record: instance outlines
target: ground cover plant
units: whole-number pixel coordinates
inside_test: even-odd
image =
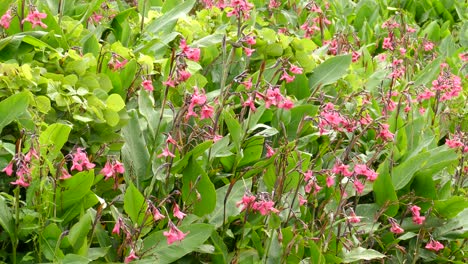
[[[467,263],[468,218],[467,179],[468,128],[467,85],[468,36],[467,5],[464,1],[361,0],[314,1],[296,0],[173,0],[110,1],[58,0],[3,0],[0,13],[0,262],[9,263],[448,263]]]

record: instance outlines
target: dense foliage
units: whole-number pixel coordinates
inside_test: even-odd
[[[108,1],[100,0],[3,0],[0,9],[0,238],[0,261],[8,263],[103,263],[108,262],[163,263],[370,263],[465,263],[468,237],[467,161],[468,145],[467,85],[468,5],[462,1],[360,0],[315,1],[295,0],[173,0]]]

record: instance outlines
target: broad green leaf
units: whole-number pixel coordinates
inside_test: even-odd
[[[217,189],[216,192],[216,206],[214,211],[208,216],[209,222],[217,228],[223,225],[224,213],[226,221],[229,217],[238,215],[241,211],[239,207],[236,206],[236,203],[242,199],[247,190],[250,190],[251,186],[251,178],[247,179],[242,179],[232,184],[232,188],[230,185],[226,185]],[[226,204],[223,203],[226,202]]]
[[[343,263],[349,263],[362,260],[366,260],[381,259],[386,257],[385,255],[375,250],[371,249],[367,249],[360,247],[359,247],[347,252],[343,252]]]
[[[238,121],[228,110],[224,110],[223,113],[223,117],[226,124],[230,133],[232,140],[237,149],[240,147],[243,134],[242,128]]]
[[[184,16],[191,11],[195,3],[195,0],[188,0],[172,9],[160,17],[156,19],[146,26],[145,30],[153,33],[154,34],[161,34],[161,33],[165,34],[170,33],[173,29],[178,19]]]
[[[35,106],[39,112],[44,113],[46,113],[45,114],[49,112],[51,108],[51,103],[49,98],[41,95],[42,96],[35,96],[32,102],[31,101],[31,105]]]
[[[122,128],[122,137],[125,138],[125,143],[122,148],[122,157],[126,168],[125,178],[127,182],[133,182],[132,178],[136,181],[136,185],[139,186],[141,182],[149,177],[147,170],[149,170],[151,165],[150,160],[149,162],[150,157],[143,134],[143,132],[140,128],[137,111],[132,109],[129,113],[130,119],[127,125]]]
[[[15,239],[15,234],[14,229],[15,229],[13,216],[9,208],[6,203],[4,196],[0,196],[0,225],[9,235],[11,240]]]
[[[213,184],[206,173],[202,168],[197,162],[193,156],[192,156],[189,161],[183,172],[182,183],[182,195],[186,204],[192,204],[194,207],[193,213],[196,215],[201,216],[211,213],[214,209],[216,205],[216,192],[215,188]]]
[[[119,94],[112,94],[107,98],[106,102],[107,108],[108,108],[116,112],[120,111],[121,110],[125,107],[125,103],[122,98]]]
[[[83,202],[83,198],[89,193],[94,181],[94,169],[89,171],[83,171],[78,173],[74,175],[70,178],[61,182],[60,190],[57,194],[56,199],[56,203],[58,211],[64,211],[74,205],[79,204]]]
[[[413,178],[414,174],[426,164],[427,160],[430,156],[430,152],[423,152],[409,159],[395,167],[392,171],[392,182],[395,190],[399,190],[405,187]]]
[[[167,232],[169,230],[161,230],[148,235],[143,241],[143,247],[145,251],[148,250],[146,255],[149,259],[144,259],[138,262],[141,263],[155,263],[156,259],[158,264],[172,263],[198,248],[200,246],[210,237],[214,228],[211,224],[198,223],[187,226],[182,226],[179,228],[182,232],[187,233],[186,237],[181,241],[168,245],[166,237],[164,237],[163,232]]]
[[[378,176],[373,185],[373,190],[377,204],[381,206],[385,205],[385,204],[389,205],[385,213],[391,217],[395,216],[398,212],[399,206],[398,198],[393,186],[392,179],[389,172],[389,162],[387,158],[379,167],[377,171]]]
[[[443,57],[438,57],[431,62],[425,66],[423,70],[419,72],[415,78],[414,85],[415,87],[419,87],[421,85],[426,85],[431,81],[437,78],[437,76],[440,70],[440,65],[442,61]]]
[[[0,133],[2,132],[3,128],[13,121],[26,112],[29,102],[29,95],[25,92],[12,95],[0,102]]]
[[[309,78],[309,89],[313,90],[318,87],[322,87],[329,84],[333,83],[342,77],[346,74],[347,70],[351,63],[351,55],[343,55],[332,57],[328,59],[324,62],[315,68],[313,72]]]
[[[63,258],[62,263],[73,264],[85,264],[91,262],[91,260],[86,257],[80,255],[74,254],[68,254]]]
[[[134,185],[130,182],[124,196],[124,210],[129,216],[133,223],[137,223],[140,225],[142,225],[145,214],[147,205],[145,201],[144,197]]]
[[[446,200],[439,200],[434,202],[434,210],[443,217],[448,218],[453,218],[459,213],[467,208],[468,208],[468,200],[466,197],[454,196]]]
[[[52,261],[58,258],[63,258],[64,256],[63,252],[57,247],[57,243],[60,239],[62,232],[56,223],[51,223],[45,227],[43,231],[39,234],[40,238],[40,242],[39,245],[44,255],[48,260]]]
[[[210,35],[196,41],[192,42],[191,46],[196,47],[206,47],[218,44],[220,44],[224,36],[223,34],[212,34],[214,35]]]
[[[60,123],[54,123],[56,124],[49,125],[44,132],[42,132],[39,138],[39,141],[41,145],[41,155],[45,155],[48,151],[55,154],[60,152],[62,148],[67,141],[72,128],[68,125]]]
[[[90,211],[89,211],[84,215],[82,216],[76,224],[71,227],[68,237],[68,239],[70,243],[74,249],[74,252],[77,253],[79,249],[83,246],[83,243],[85,243],[87,235],[91,228],[92,222],[92,217],[90,213]]]
[[[170,170],[174,173],[179,173],[188,165],[190,158],[191,158],[195,159],[201,155],[209,148],[213,145],[213,141],[209,140],[199,144],[190,151],[184,155],[182,159],[178,160],[173,166]]]

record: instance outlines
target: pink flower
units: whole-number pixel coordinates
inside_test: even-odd
[[[90,20],[97,24],[98,23],[104,18],[104,16],[95,12],[94,11],[90,18]]]
[[[138,255],[137,257],[133,249],[129,252],[131,253],[125,258],[125,263],[129,263],[133,261],[133,260],[137,260],[138,259]]]
[[[278,107],[281,108],[289,110],[290,109],[294,107],[294,104],[292,100],[286,98],[278,104]]]
[[[250,96],[243,104],[244,107],[248,106],[252,112],[255,112],[256,111],[255,102]]]
[[[174,204],[173,213],[173,215],[177,218],[181,220],[186,216],[186,214],[179,210],[181,209],[179,208],[178,204]]]
[[[12,185],[16,185],[24,187],[28,187],[29,185],[30,184],[26,182],[23,176],[20,176],[15,182],[11,182]]]
[[[115,224],[113,229],[112,232],[114,234],[120,235],[120,231],[123,224],[123,220],[119,217]]]
[[[266,156],[268,158],[272,157],[275,153],[274,149],[270,146],[267,144],[265,146],[267,151]]]
[[[252,195],[250,195],[244,194],[242,200],[236,203],[236,207],[238,207],[242,206],[242,211],[246,209],[251,207],[255,201],[256,199],[256,197]]]
[[[163,151],[162,153],[157,156],[158,158],[165,157],[169,157],[167,156],[174,158],[175,158],[175,156],[169,149],[167,145],[166,146]]]
[[[166,217],[162,214],[160,212],[156,207],[153,207],[152,214],[153,212],[153,217],[154,221],[158,221],[165,218]]]
[[[419,216],[420,214],[420,212],[421,208],[415,205],[414,205],[410,207],[410,211],[411,211],[413,215],[415,215]]]
[[[334,176],[327,176],[326,180],[326,184],[328,188],[332,187],[335,183],[335,181]]]
[[[423,216],[413,216],[412,219],[414,223],[418,225],[422,225],[424,223],[425,219],[425,217]]]
[[[362,220],[359,219],[361,218],[357,216],[354,211],[351,211],[350,214],[349,218],[348,216],[348,221],[351,223],[358,223]]]
[[[394,134],[389,131],[389,125],[387,124],[382,124],[381,127],[381,129],[378,135],[378,137],[382,138],[384,140],[389,141],[394,139]]]
[[[244,38],[244,40],[247,44],[251,45],[255,45],[256,43],[255,37],[251,36],[248,36]]]
[[[8,29],[12,20],[11,10],[9,8],[6,13],[0,18],[0,26],[5,27],[3,28]]]
[[[62,166],[61,171],[61,176],[59,178],[60,180],[64,180],[68,179],[72,177],[68,171],[64,168]]]
[[[166,140],[166,143],[169,144],[177,145],[177,143],[172,137],[169,133],[168,136]]]
[[[185,70],[179,70],[181,71],[177,71],[178,75],[179,78],[177,79],[181,82],[183,82],[187,80],[191,77],[191,73]]]
[[[250,57],[253,53],[255,50],[256,49],[252,49],[250,48],[244,47],[244,51],[247,57]]]
[[[289,70],[294,74],[301,74],[303,73],[303,69],[302,68],[295,65],[291,65]]]
[[[188,59],[193,61],[198,62],[200,59],[200,53],[201,53],[199,48],[189,48],[185,53]]]
[[[393,219],[391,220],[389,220],[392,226],[391,225],[390,231],[395,234],[400,234],[404,232],[404,229],[399,226],[397,222]]]
[[[358,194],[362,194],[363,190],[364,190],[364,186],[359,180],[355,179],[354,182],[354,187],[356,191]]]
[[[106,180],[114,176],[114,169],[110,161],[107,161],[103,169],[101,169],[100,174],[101,174],[106,177]]]
[[[412,218],[414,223],[420,225],[422,225],[425,220],[425,218],[424,216],[420,216],[420,212],[421,208],[415,205],[414,205],[410,207],[410,211],[411,211],[413,216]]]
[[[382,62],[386,60],[387,56],[385,53],[382,53],[377,56],[377,58],[380,59],[378,60]]]
[[[436,252],[444,248],[444,245],[438,241],[434,240],[431,238],[430,242],[425,246],[426,249],[431,250]]]
[[[169,87],[173,87],[174,88],[176,84],[175,85],[175,81],[171,78],[170,78],[167,80],[162,82],[162,84]]]
[[[71,172],[73,170],[83,171],[84,169],[89,170],[95,167],[95,164],[91,163],[88,159],[86,152],[84,152],[82,148],[78,148],[77,147],[76,152],[73,156],[73,160],[72,161],[73,163],[71,169],[70,167]]]
[[[246,81],[240,83],[243,84],[248,91],[252,86],[253,85],[252,82],[252,78],[250,78]]]
[[[122,163],[116,160],[115,160],[113,164],[113,170],[118,173],[123,174],[125,171],[125,169]]]
[[[424,50],[426,51],[430,51],[434,48],[434,44],[432,42],[428,41],[427,41],[422,45],[424,46]]]
[[[279,213],[279,210],[278,210],[273,207],[274,203],[273,201],[261,201],[257,202],[254,202],[254,204],[252,206],[253,209],[259,212],[260,212],[261,215],[266,215],[270,213],[271,212],[275,213]]]
[[[384,39],[382,47],[383,49],[392,50],[392,51],[394,50],[393,45],[392,38],[388,37],[386,38],[384,38]]]
[[[341,174],[346,177],[349,177],[353,175],[353,173],[349,171],[349,165],[345,165],[340,163],[335,163],[335,164],[332,170],[332,173],[339,174]]]
[[[167,231],[163,232],[163,235],[166,236],[168,245],[169,245],[177,241],[182,241],[188,233],[184,233],[177,228],[171,221],[169,224],[170,228],[168,233]]]
[[[273,9],[277,8],[281,6],[281,2],[276,0],[270,0],[268,7],[271,9]]]
[[[406,49],[402,47],[399,49],[401,55],[404,56],[406,53]]]
[[[26,21],[31,23],[33,28],[37,26],[41,26],[43,28],[47,28],[47,24],[46,26],[41,20],[47,17],[47,14],[43,13],[38,12],[40,11],[35,10],[31,12],[30,12],[26,18],[24,19],[23,19],[22,23],[26,22]]]
[[[307,199],[306,199],[299,194],[299,205],[301,206],[307,203]]]
[[[13,161],[9,161],[11,162],[1,171],[4,172],[9,176],[11,176],[13,172],[13,165],[14,165]]]
[[[284,80],[287,82],[285,83],[289,83],[293,81],[294,81],[295,77],[296,76],[290,76],[285,70],[280,78],[280,80]]]
[[[154,90],[154,88],[151,80],[144,80],[142,83],[143,88],[148,91],[150,92]]]
[[[204,105],[201,110],[201,119],[208,119],[212,117],[214,112],[214,108],[212,106],[208,105]]]
[[[352,62],[357,62],[361,56],[362,55],[358,52],[354,51],[352,53]]]
[[[109,60],[108,66],[112,71],[116,71],[123,68],[128,62],[128,60],[126,59],[124,59],[121,61],[113,57],[115,57],[114,55],[110,61]]]

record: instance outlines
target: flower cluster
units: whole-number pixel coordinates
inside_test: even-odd
[[[70,169],[71,171],[76,170],[78,171],[89,170],[93,169],[95,166],[95,164],[90,162],[86,153],[83,148],[77,148],[74,154],[72,154],[72,166]]]
[[[31,23],[33,28],[34,28],[37,26],[39,26],[43,28],[47,28],[47,25],[42,22],[42,18],[43,19],[47,17],[47,14],[43,13],[38,12],[40,11],[35,10],[31,12],[30,12],[26,18],[22,20],[23,25],[25,21],[26,22],[30,22]]]
[[[450,139],[447,139],[445,143],[449,148],[458,149],[459,149],[464,153],[468,153],[468,140],[465,134],[461,132],[460,132],[450,136]]]
[[[415,224],[422,225],[424,223],[425,219],[425,217],[420,215],[420,212],[421,208],[415,205],[414,205],[410,207],[410,211],[412,212],[412,219]]]
[[[169,222],[169,231],[164,231],[163,234],[167,239],[167,241],[168,245],[169,245],[177,241],[181,241],[185,238],[188,233],[184,233],[180,230],[171,222]]]
[[[319,116],[319,121],[318,125],[320,134],[326,134],[330,129],[341,132],[346,131],[351,132],[356,129],[356,122],[345,117],[338,112],[340,111],[335,110],[335,105],[329,101],[324,107]]]
[[[309,11],[315,15],[314,17],[307,19],[307,21],[303,24],[302,24],[300,28],[305,31],[304,38],[308,38],[312,36],[316,31],[320,31],[320,26],[330,25],[332,23],[325,16],[325,15],[321,8],[316,3],[312,3],[308,5],[308,7]],[[329,6],[325,6],[326,8]]]
[[[245,194],[242,199],[242,200],[236,203],[237,208],[238,207],[242,207],[242,211],[250,209],[255,212],[259,212],[262,215],[267,215],[271,213],[279,213],[278,209],[274,208],[274,202],[267,198],[268,195],[259,195],[262,196],[266,196],[258,198],[255,196],[247,194]]]
[[[229,17],[234,16],[238,18],[242,17],[245,19],[249,19],[251,10],[254,6],[254,5],[246,0],[231,0],[229,4],[226,6],[230,9],[227,13],[228,18]]]
[[[8,176],[12,176],[14,171],[15,164],[16,166],[16,172],[17,180],[10,183],[22,187],[28,187],[32,179],[31,177],[32,161],[34,157],[37,161],[39,158],[38,154],[35,149],[31,147],[27,154],[25,155],[21,153],[15,155],[15,156],[9,163],[2,171],[8,175]]]
[[[8,29],[9,28],[13,17],[11,13],[11,9],[8,9],[6,13],[0,18],[0,26],[6,29]]]
[[[117,189],[118,185],[118,176],[119,174],[123,174],[125,171],[123,164],[113,158],[111,158],[111,159],[107,161],[103,169],[101,169],[100,174],[104,175],[106,181],[107,180],[113,177],[114,181],[114,189]]]

